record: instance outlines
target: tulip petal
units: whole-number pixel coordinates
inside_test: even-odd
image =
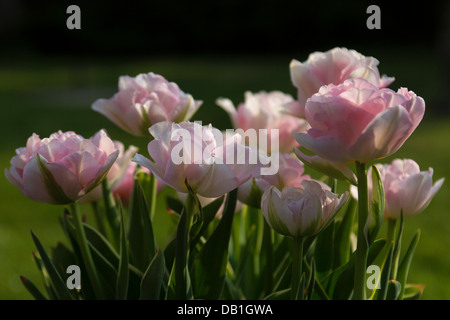
[[[403,106],[398,105],[387,109],[376,116],[370,123],[363,132],[360,137],[350,149],[349,152],[352,156],[352,158],[361,162],[366,163],[373,160],[389,156],[398,150],[415,128],[407,111]]]
[[[48,163],[46,159],[42,157],[38,154],[30,160],[24,168],[23,179],[26,195],[30,198],[37,201],[53,204],[66,204],[72,202],[78,198],[78,192],[82,187],[79,183],[77,178],[68,170],[61,167],[57,173],[67,179],[65,183],[71,184],[71,195],[66,194],[60,185],[56,182],[56,178],[53,174],[47,167]]]
[[[265,217],[268,224],[276,231],[286,236],[295,236],[297,232],[297,229],[294,223],[292,213],[286,204],[282,201],[281,196],[281,192],[276,188],[272,186],[264,192],[262,197],[261,204],[262,211]]]
[[[300,145],[313,152],[319,156],[327,160],[334,162],[340,163],[344,163],[352,160],[349,156],[347,150],[347,146],[344,142],[337,138],[333,137],[321,136],[314,138],[309,134],[312,129],[311,129],[306,133],[292,133]]]

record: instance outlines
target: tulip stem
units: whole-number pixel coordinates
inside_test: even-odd
[[[366,300],[366,270],[367,266],[368,244],[365,235],[364,230],[368,216],[369,208],[367,174],[366,166],[364,163],[356,162],[356,167],[358,183],[358,230],[357,241],[356,258],[354,280],[354,289],[353,298],[356,300]]]
[[[88,274],[89,279],[95,293],[95,296],[99,299],[105,299],[105,298],[100,281],[100,279],[96,271],[93,259],[89,249],[88,243],[84,229],[82,221],[78,203],[75,202],[70,205],[71,209],[73,223],[75,228],[75,231],[82,257],[84,263]]]
[[[304,290],[302,286],[300,289],[300,282],[302,274],[303,251],[303,237],[297,236],[299,237],[294,238],[293,252],[292,269],[292,274],[291,285],[292,283],[291,292],[291,300],[297,300],[298,296],[298,290]]]
[[[150,218],[153,222],[154,218],[156,209],[157,195],[157,181],[156,177],[152,174],[150,176],[150,199],[149,208]]]

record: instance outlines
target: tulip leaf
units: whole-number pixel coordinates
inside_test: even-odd
[[[20,278],[23,284],[27,290],[35,299],[36,300],[47,300],[47,299],[34,284],[32,281],[23,276],[20,276]]]
[[[167,207],[177,214],[180,215],[184,206],[184,204],[178,199],[169,195],[166,198]]]
[[[342,265],[346,264],[348,262],[351,252],[351,236],[353,228],[355,215],[356,215],[357,201],[351,197],[350,198],[347,208],[340,224],[336,229],[334,239],[334,261],[333,269],[335,269]]]
[[[389,284],[388,284],[391,274],[392,265],[393,259],[393,255],[394,247],[392,243],[391,243],[389,247],[389,249],[388,254],[383,266],[382,271],[380,282],[380,288],[378,292],[377,293],[377,299],[380,300],[386,300],[388,291],[388,288]]]
[[[135,178],[132,198],[130,208],[130,213],[128,238],[129,242],[131,256],[136,267],[143,272],[146,270],[156,251],[155,246],[155,238],[149,213],[149,211],[143,191],[137,179]]]
[[[386,299],[389,300],[398,300],[401,290],[401,285],[399,281],[395,280],[389,280],[388,285],[387,295]]]
[[[120,225],[120,256],[116,286],[116,299],[121,300],[126,300],[127,296],[129,284],[129,263],[128,250],[127,245],[123,210],[119,200]]]
[[[119,247],[119,242],[118,235],[120,235],[120,215],[117,209],[107,178],[102,181],[102,188],[103,198],[107,220],[112,230],[112,238],[113,244],[116,249]]]
[[[423,284],[405,284],[405,288],[403,296],[404,301],[405,300],[418,300],[422,294],[425,287]]]
[[[399,282],[401,286],[401,290],[399,295],[399,299],[403,299],[406,283],[409,271],[413,256],[419,240],[420,238],[420,231],[419,229],[413,237],[401,262],[399,266],[397,277],[397,279]]]
[[[224,200],[224,197],[219,197],[204,207],[202,208],[203,220],[203,221],[198,232],[194,235],[192,235],[193,232],[191,232],[192,238],[191,241],[191,248],[193,248],[200,238],[205,233],[208,228],[209,224],[212,222],[221,206]]]
[[[265,297],[264,300],[289,300],[290,298],[291,287],[286,289],[283,289],[279,291],[273,293]]]
[[[369,214],[367,218],[366,224],[364,228],[364,234],[367,242],[369,246],[373,243],[381,227],[383,219],[385,206],[385,200],[383,183],[381,179],[380,173],[377,167],[374,164],[372,167],[372,197],[369,210]]]
[[[353,289],[354,278],[355,260],[355,252],[350,257],[349,262],[333,271],[329,276],[321,281],[327,289],[327,291],[332,299],[343,300],[349,299]],[[367,260],[367,265],[371,265],[373,262],[381,252],[386,243],[386,239],[377,239],[369,248]]]
[[[59,273],[59,274],[63,275],[66,274],[67,267],[71,265],[76,265],[77,263],[75,257],[73,253],[67,246],[60,242],[58,242],[56,247],[55,248],[51,248],[50,253],[50,257]]]
[[[218,225],[193,262],[193,286],[195,297],[201,299],[219,299],[224,286],[227,262],[228,260],[228,250],[231,233],[232,224],[236,206],[237,198],[237,188],[228,194],[225,204],[223,216]]]
[[[166,299],[171,300],[184,300],[193,298],[189,271],[187,266],[188,236],[187,213],[184,207],[177,227],[175,256],[169,279],[168,287],[166,293]]]
[[[140,300],[156,300],[160,298],[160,294],[163,280],[165,272],[165,266],[164,255],[161,249],[159,249],[152,260],[144,274],[140,286]]]
[[[310,274],[307,286],[307,300],[311,300],[313,294],[314,288],[316,281],[316,266],[314,258],[311,261],[310,270]]]
[[[117,277],[117,271],[115,267],[94,247],[90,243],[89,246],[91,252],[92,258],[95,264],[105,295],[105,299],[110,300],[115,299],[116,285],[115,285]]]
[[[316,241],[314,253],[314,259],[316,263],[316,271],[319,278],[323,278],[325,276],[330,273],[333,267],[334,242],[335,226],[334,220],[328,227],[320,232],[316,237]]]
[[[65,281],[62,279],[55,266],[49,257],[38,238],[37,238],[33,232],[31,232],[32,237],[35,244],[37,248],[43,264],[51,280],[52,286],[59,299],[64,300],[72,300],[73,298],[71,294],[66,285]]]

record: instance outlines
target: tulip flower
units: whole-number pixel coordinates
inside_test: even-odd
[[[303,250],[303,242],[306,237],[314,236],[327,226],[339,210],[348,199],[348,191],[339,197],[333,193],[328,188],[315,181],[304,180],[302,183],[302,188],[292,187],[286,187],[281,191],[273,186],[269,187],[264,193],[261,201],[261,209],[266,221],[273,229],[279,233],[294,239],[292,263],[291,294],[291,299],[297,299],[298,291],[303,292],[303,288],[299,289],[302,272]]]
[[[158,179],[176,190],[184,193],[188,192],[185,179],[196,194],[209,198],[214,198],[225,194],[236,188],[249,179],[259,174],[261,166],[256,161],[252,161],[254,150],[242,144],[242,136],[237,134],[223,138],[221,132],[211,126],[202,126],[198,123],[186,122],[178,123],[162,122],[154,125],[149,129],[154,139],[148,145],[148,151],[152,161],[139,154],[134,157],[134,161],[150,170]]]
[[[119,155],[119,151],[103,129],[102,130],[89,140],[73,132],[63,132],[59,131],[53,134],[48,138],[40,139],[38,135],[34,134],[29,138],[25,147],[16,150],[17,155],[12,158],[10,170],[5,169],[6,178],[20,190],[23,194],[36,201],[54,204],[66,204],[75,202],[101,183]]]
[[[305,106],[307,99],[319,91],[322,86],[330,84],[339,85],[348,79],[363,78],[378,88],[382,88],[386,87],[394,81],[394,77],[380,76],[377,66],[380,62],[372,57],[367,57],[353,50],[349,50],[345,48],[335,48],[325,52],[315,52],[309,55],[308,60],[302,63],[294,59],[290,65],[290,70],[291,80],[293,84],[298,90],[297,101],[289,103],[285,106],[288,112],[302,118],[305,118]]]
[[[294,101],[292,97],[279,91],[251,93],[248,90],[245,94],[245,101],[239,104],[237,110],[231,100],[224,98],[217,99],[216,103],[224,109],[229,115],[235,129],[241,129],[245,131],[249,129],[259,130],[262,129],[267,129],[267,142],[271,144],[271,130],[278,129],[279,140],[273,142],[278,144],[278,151],[282,153],[292,152],[294,147],[298,147],[298,144],[292,135],[292,132],[305,132],[309,125],[305,120],[284,113],[283,105]],[[270,152],[271,145],[263,146],[259,140],[259,149]]]
[[[151,72],[147,74],[140,74],[135,77],[123,76],[119,78],[119,90],[111,99],[99,99],[93,103],[92,109],[102,114],[122,129],[131,134],[137,136],[144,136],[148,135],[148,128],[153,124],[163,121],[170,121],[179,122],[189,120],[201,105],[202,101],[194,100],[192,96],[183,92],[176,83],[168,82],[164,77]]]
[[[312,96],[306,103],[306,118],[311,126],[307,133],[295,133],[294,136],[301,145],[324,159],[337,163],[346,163],[356,161],[363,163],[386,157],[397,151],[416,128],[422,119],[425,111],[425,101],[413,92],[403,88],[396,92],[386,88],[380,89],[363,79],[350,79],[339,85],[322,86],[318,93]]]
[[[261,197],[265,190],[267,190],[271,185],[281,190],[285,187],[301,187],[301,183],[305,180],[309,180],[311,179],[309,175],[304,175],[304,168],[303,163],[296,158],[291,153],[279,155],[279,168],[277,173],[273,175],[262,175],[252,179],[250,179],[239,187],[238,192],[238,199],[244,203],[255,207],[259,207],[261,203]]]
[[[391,164],[377,164],[383,184],[385,193],[385,206],[384,219],[400,219],[401,212],[405,218],[418,214],[423,211],[429,204],[444,182],[444,178],[440,179],[433,184],[432,178],[434,169],[430,168],[426,171],[420,171],[420,167],[414,160],[408,159],[394,159]],[[368,183],[369,195],[371,195],[372,181],[371,167],[368,171]],[[357,199],[357,192],[356,188],[352,186],[351,191],[353,196]]]
[[[277,188],[273,186],[269,187],[263,194],[261,202],[261,210],[268,224],[277,232],[290,237],[301,237],[314,236],[326,226],[336,214],[348,198],[348,191],[339,197],[322,184],[312,180],[303,180],[301,188],[295,187],[286,187],[281,191]]]

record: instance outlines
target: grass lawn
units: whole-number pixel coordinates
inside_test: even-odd
[[[92,61],[75,58],[47,59],[3,62],[0,68],[0,114],[2,121],[0,128],[0,167],[7,168],[16,147],[24,146],[27,138],[34,132],[44,137],[58,130],[73,130],[87,137],[104,127],[112,138],[140,147],[141,153],[146,154],[146,141],[125,134],[106,119],[89,108],[96,98],[109,98],[116,90],[118,77],[152,71],[178,83],[181,89],[205,102],[193,120],[202,120],[204,124],[211,123],[220,129],[231,127],[227,114],[213,103],[217,97],[228,97],[237,104],[242,101],[244,91],[279,90],[295,95],[295,91],[290,82],[288,65],[292,57],[304,61],[308,55],[302,54],[297,56],[218,58],[185,58],[175,57],[136,59],[132,60],[110,59]],[[19,275],[25,275],[37,283],[41,281],[31,255],[35,249],[30,234],[30,230],[37,234],[47,248],[64,239],[58,220],[63,208],[35,202],[25,197],[5,179],[0,178],[0,299],[31,299],[19,280]],[[426,99],[430,110],[419,127],[396,155],[382,162],[389,162],[393,157],[412,158],[417,161],[423,170],[433,167],[435,180],[442,177],[450,177],[450,150],[447,144],[450,134],[450,119],[430,115],[437,114],[435,103],[439,89],[439,65],[425,50],[415,50],[407,57],[400,56],[402,51],[398,49],[388,52],[361,50],[363,54],[376,56],[381,62],[380,71],[397,79],[391,87],[407,86]],[[406,221],[404,236],[405,248],[416,229],[421,229],[421,237],[410,272],[409,282],[426,284],[423,299],[450,299],[450,217],[447,212],[450,204],[448,179],[425,212]],[[160,243],[173,226],[164,216],[164,204],[161,205],[159,220],[155,227]],[[427,74],[427,81],[423,81],[423,74]],[[89,212],[90,207],[85,207],[85,212]]]

